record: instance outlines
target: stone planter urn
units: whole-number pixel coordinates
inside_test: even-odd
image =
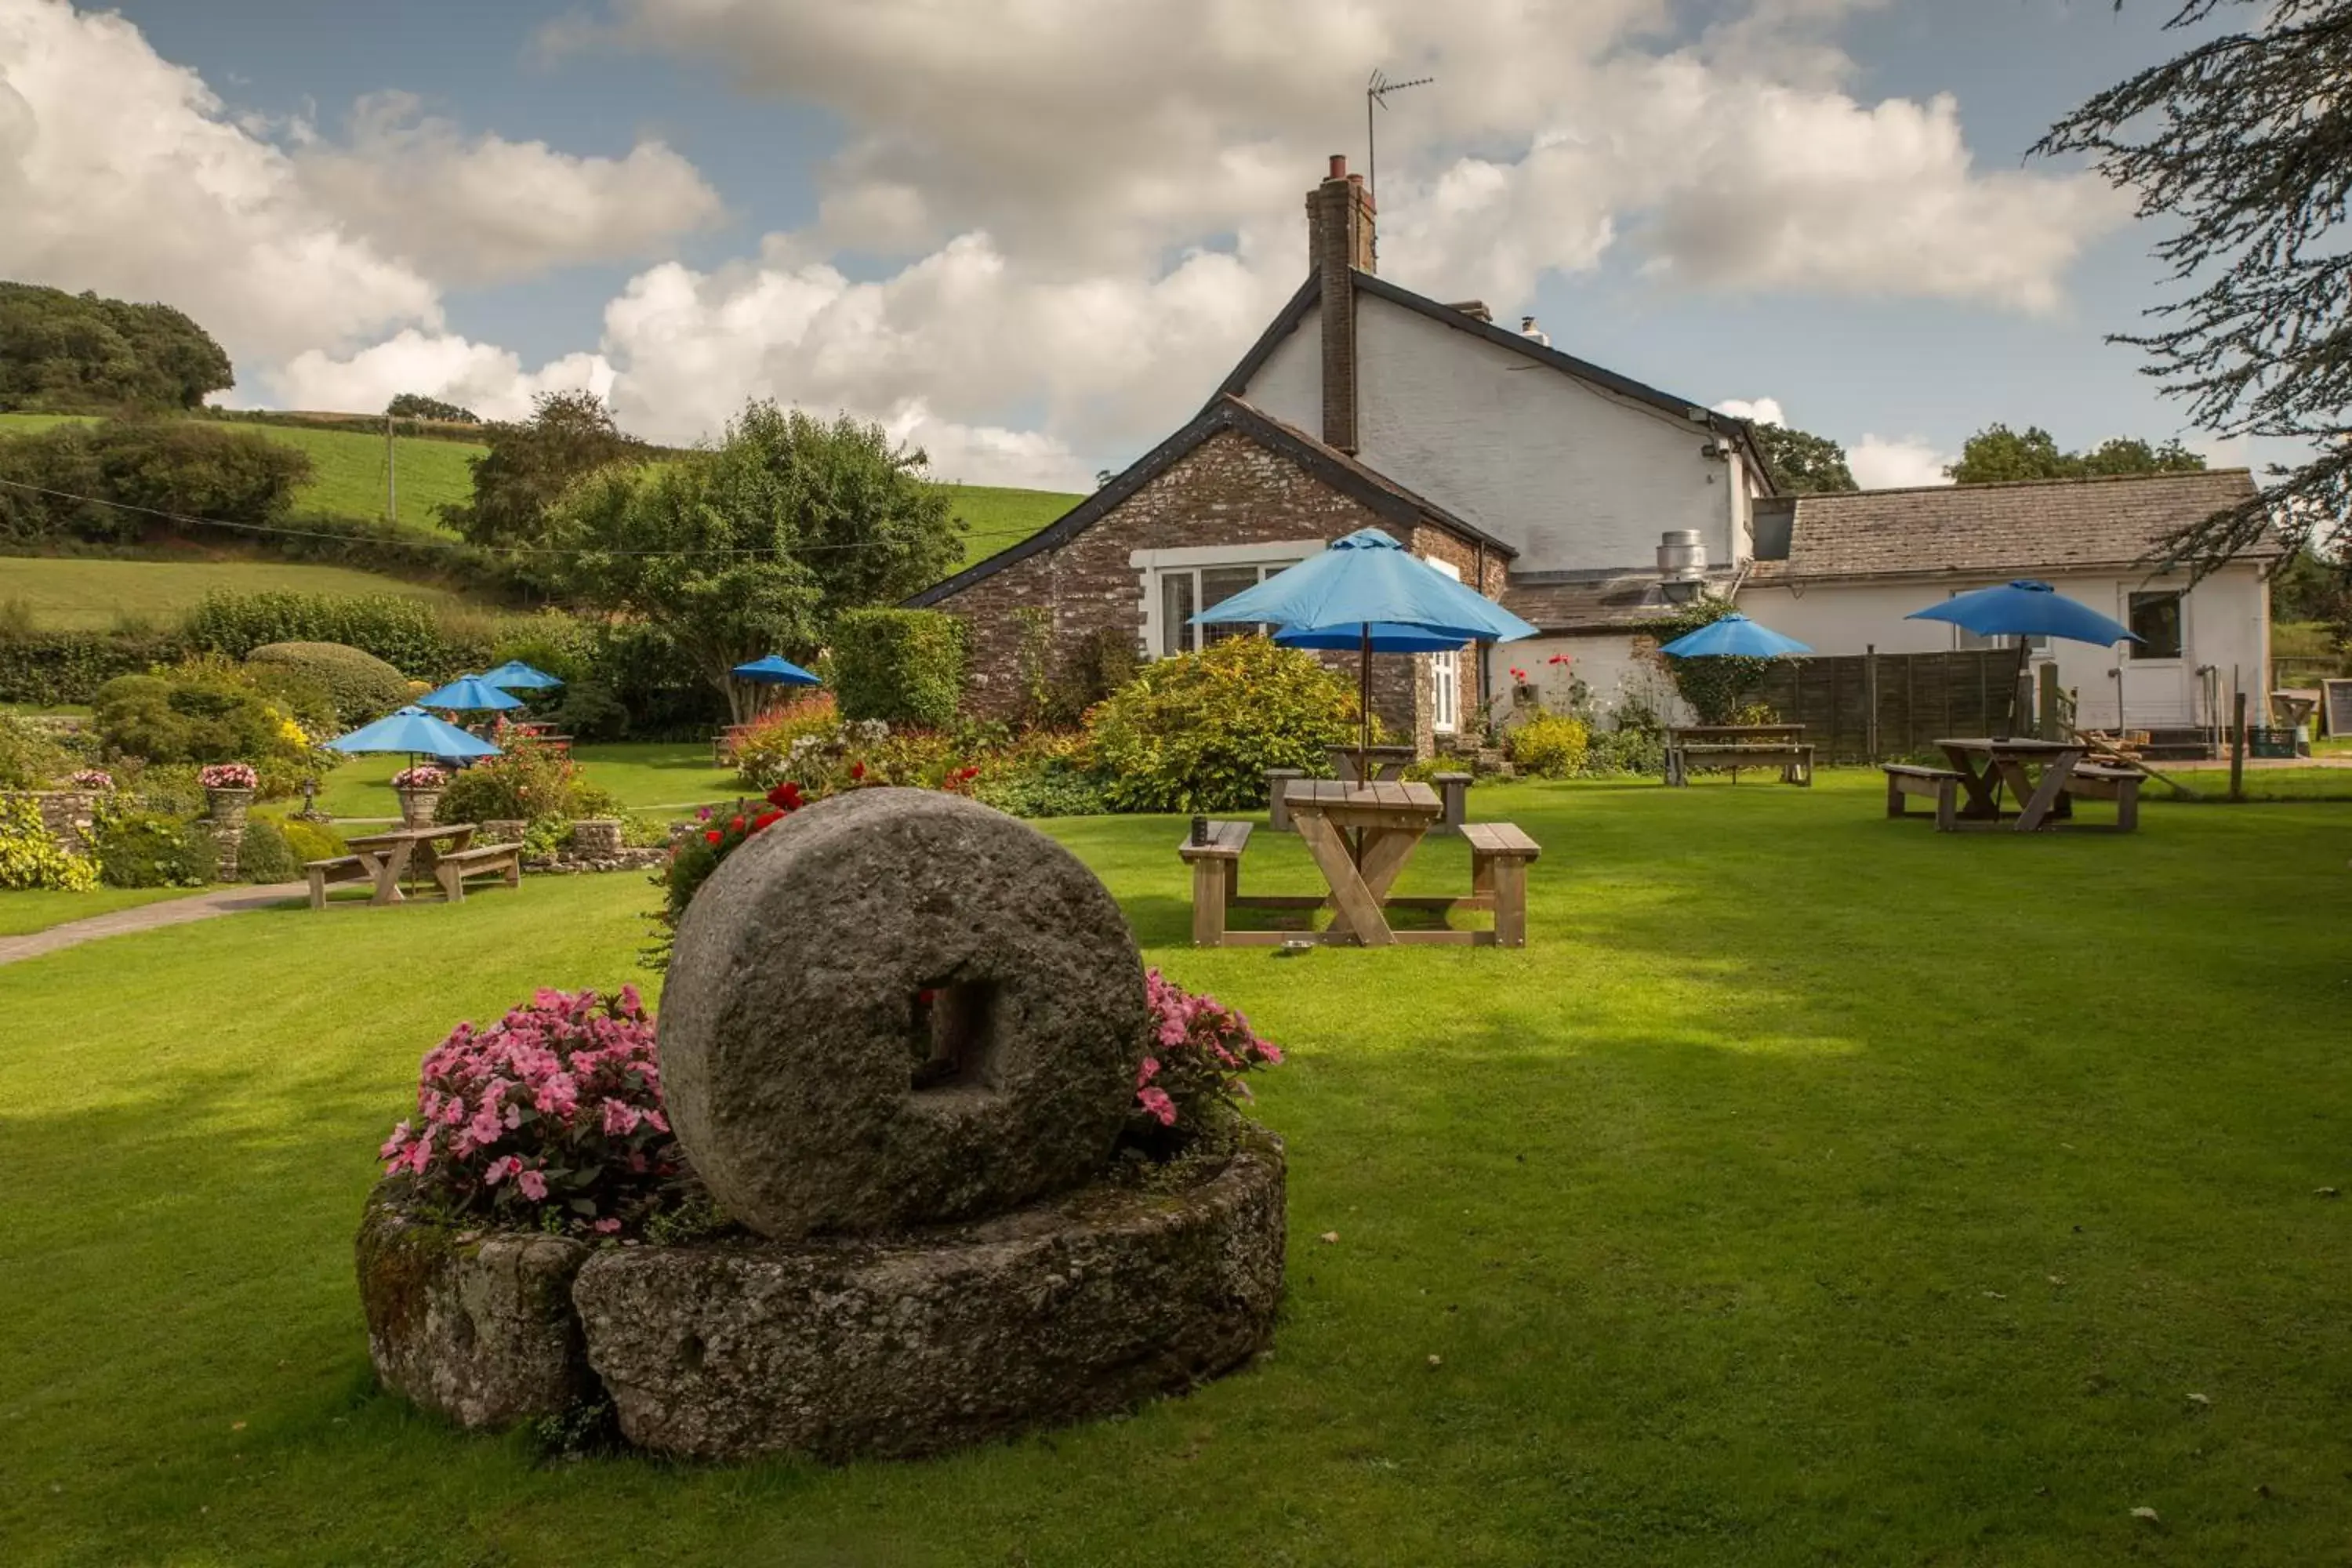
[[[615,819],[582,819],[573,821],[571,827],[571,847],[575,857],[590,859],[616,858],[623,850],[623,824]]]
[[[400,802],[404,825],[410,827],[425,826],[433,824],[443,791],[439,788],[415,788],[403,787],[396,790]]]
[[[241,834],[246,823],[249,807],[257,792],[251,787],[206,787],[207,815],[216,829],[225,834]]]

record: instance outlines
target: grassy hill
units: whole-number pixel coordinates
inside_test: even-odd
[[[967,565],[1000,552],[1039,531],[1085,498],[1077,494],[953,484],[941,487],[950,493],[955,514],[968,523],[963,564]]]
[[[441,589],[347,568],[256,560],[145,561],[59,557],[0,557],[0,606],[22,605],[35,628],[46,630],[107,630],[127,617],[168,626],[211,592],[292,592],[333,595],[394,594],[438,602],[453,602],[458,597]]]

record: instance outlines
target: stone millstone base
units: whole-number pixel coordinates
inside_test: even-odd
[[[581,1269],[573,1288],[591,1364],[614,1400],[625,1436],[647,1449],[713,1459],[790,1450],[830,1459],[919,1456],[1033,1428],[1100,1416],[1228,1371],[1270,1343],[1284,1274],[1285,1224],[1283,1146],[1272,1134],[1251,1128],[1234,1158],[1189,1189],[1149,1192],[1095,1186],[986,1221],[901,1238],[599,1249]]]
[[[405,1211],[405,1184],[388,1179],[370,1196],[357,1243],[357,1265],[373,1368],[383,1385],[470,1428],[492,1427],[566,1410],[594,1389],[572,1302],[572,1283],[591,1250],[577,1240],[533,1233],[460,1231],[413,1218]]]

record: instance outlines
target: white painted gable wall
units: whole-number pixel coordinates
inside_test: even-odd
[[[1614,395],[1385,300],[1360,294],[1358,321],[1360,458],[1371,467],[1519,549],[1517,572],[1567,571],[1653,565],[1663,531],[1699,530],[1712,564],[1748,558],[1747,484],[1738,458],[1718,461],[1700,455],[1711,435],[1702,426]],[[1242,395],[1274,416],[1313,434],[1321,429],[1319,311],[1311,310],[1245,386]]]

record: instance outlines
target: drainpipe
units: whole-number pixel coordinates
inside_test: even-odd
[[[1475,668],[1479,695],[1478,708],[1483,716],[1487,710],[1489,686],[1491,644],[1484,640],[1475,643]],[[1485,583],[1487,562],[1485,542],[1481,539],[1475,543],[1475,557],[1476,589],[1483,595],[1486,592]],[[1462,732],[1457,714],[1457,736]]]

